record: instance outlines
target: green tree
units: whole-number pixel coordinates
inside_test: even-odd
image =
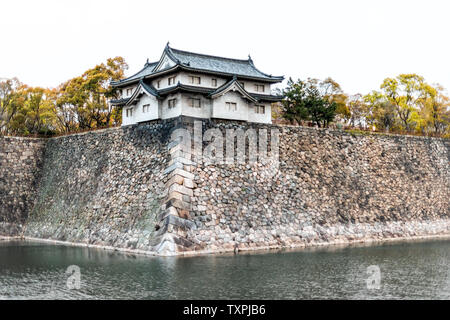
[[[282,116],[293,123],[301,124],[303,121],[308,119],[309,115],[307,104],[307,84],[299,79],[296,83],[290,78],[287,83],[288,87],[282,92],[285,98],[282,102],[284,108]]]
[[[329,91],[324,90],[322,83],[315,79],[308,79],[306,82],[301,80],[295,82],[291,79],[288,80],[288,86],[283,92],[285,98],[282,103],[284,108],[283,115],[287,120],[300,124],[304,121],[310,121],[320,127],[326,127],[333,121],[336,113],[337,103],[328,95]]]

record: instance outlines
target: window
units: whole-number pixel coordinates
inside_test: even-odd
[[[160,88],[160,84],[161,82],[159,79],[157,82],[157,88]]]
[[[132,115],[132,111],[134,111],[130,108],[131,109],[126,109],[126,117],[131,117]]]
[[[213,79],[212,78],[211,83],[213,87],[217,87],[217,79]]]
[[[189,106],[195,108],[200,108],[200,99],[194,98],[189,98]]]
[[[193,84],[200,84],[201,82],[200,77],[196,76],[189,76],[190,80],[190,83]]]
[[[168,108],[170,109],[175,107],[176,105],[177,99],[169,99],[168,102]]]
[[[169,77],[168,80],[168,85],[172,85],[176,83],[175,82],[176,77],[174,75],[173,77]]]
[[[145,113],[149,112],[150,106],[150,104],[145,104],[147,105],[143,105],[143,113]]]
[[[265,87],[264,85],[256,84],[255,85],[255,91],[258,92],[263,92],[265,91]]]
[[[234,102],[226,102],[226,106],[228,111],[237,111],[237,104]]]
[[[263,105],[255,105],[254,109],[255,113],[260,114],[265,114],[265,106]]]
[[[133,90],[132,88],[129,88],[125,91],[127,92],[127,96],[130,96],[132,94]]]

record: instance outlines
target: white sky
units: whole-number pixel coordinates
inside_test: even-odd
[[[258,68],[266,73],[304,79],[308,77],[324,78],[329,76],[338,81],[347,93],[365,93],[378,88],[384,78],[402,73],[418,73],[431,83],[439,83],[450,90],[449,60],[450,56],[450,5],[448,1],[377,0],[355,1],[346,0],[332,1],[236,0],[206,1],[187,0],[145,1],[117,0],[99,1],[92,0],[60,1],[49,1],[0,0],[0,78],[17,76],[22,82],[35,86],[53,87],[104,61],[109,57],[122,56],[130,66],[127,76],[141,69],[147,58],[153,61],[159,59],[167,40],[173,48],[202,53],[245,59],[249,53]]]

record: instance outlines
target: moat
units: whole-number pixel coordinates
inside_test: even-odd
[[[19,241],[0,241],[0,299],[450,299],[450,240],[437,240],[432,241],[394,243],[371,246],[320,248],[304,250],[250,254],[186,257],[156,257],[138,256],[102,250]],[[67,268],[74,265],[80,268],[80,289],[69,289]],[[369,266],[378,266],[380,271],[380,289],[368,288],[367,279],[372,276],[367,272]]]

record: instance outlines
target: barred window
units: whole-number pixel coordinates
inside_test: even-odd
[[[265,114],[265,106],[263,105],[255,105],[254,109],[255,113],[260,114]]]
[[[132,111],[134,111],[130,108],[131,109],[126,109],[126,117],[131,117],[132,115]]]
[[[201,99],[195,98],[189,98],[189,106],[195,108],[200,108],[201,105],[200,100]]]
[[[233,102],[226,102],[226,106],[228,111],[237,111],[237,103]]]
[[[176,76],[172,76],[174,77],[169,77],[168,80],[168,85],[172,85],[175,84]]]
[[[217,79],[213,79],[212,78],[211,83],[213,87],[217,87]]]
[[[190,83],[193,84],[200,84],[201,82],[201,81],[200,77],[196,76],[189,76],[190,80]]]
[[[177,99],[175,98],[173,99],[169,99],[168,102],[168,106],[170,109],[175,107],[176,105]]]
[[[265,87],[264,85],[256,84],[255,85],[255,91],[258,92],[263,92],[265,91]]]
[[[128,88],[126,91],[128,97],[129,96],[132,94],[133,90],[132,88]]]
[[[145,113],[149,112],[150,108],[149,110],[150,106],[150,104],[145,104],[147,105],[143,105],[143,113]]]

